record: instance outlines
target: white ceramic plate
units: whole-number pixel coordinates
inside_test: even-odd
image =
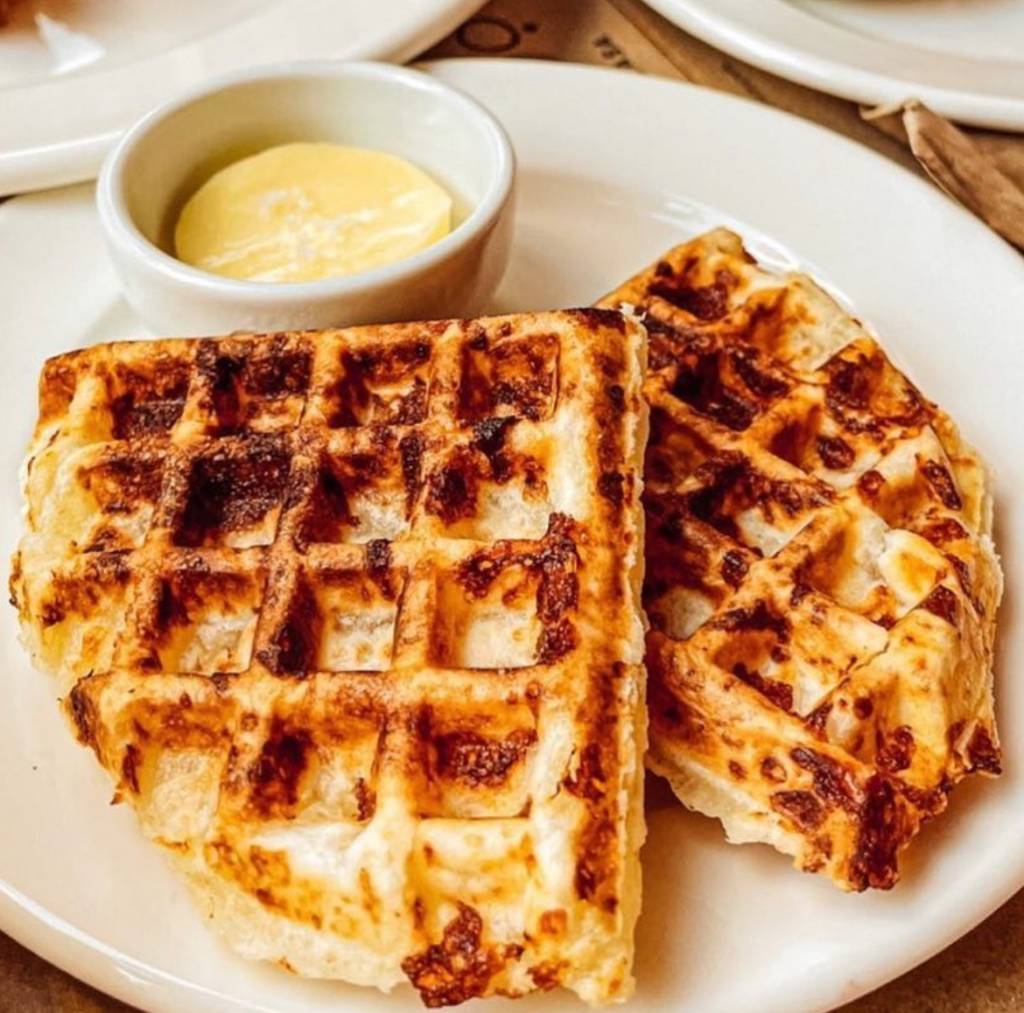
[[[658,787],[650,799],[650,837],[644,851],[645,901],[639,928],[635,1011],[798,1013],[838,1005],[906,970],[969,929],[1024,883],[1024,681],[1012,677],[1024,669],[1020,555],[1024,548],[1024,463],[1019,446],[1024,357],[1024,264],[1015,253],[932,188],[854,143],[764,107],[696,88],[620,72],[538,63],[467,60],[436,64],[432,72],[475,95],[504,119],[520,159],[520,195],[513,261],[494,308],[508,310],[588,304],[669,246],[711,224],[731,222],[753,238],[757,254],[808,267],[845,296],[877,328],[895,359],[961,422],[966,433],[999,468],[997,535],[1010,580],[1000,642],[999,712],[1008,773],[1000,782],[974,781],[955,792],[949,814],[925,831],[908,858],[905,881],[889,894],[848,896],[816,878],[792,871],[787,860],[763,846],[728,847],[717,823],[685,812]],[[51,682],[31,669],[16,640],[14,610],[0,609],[0,668],[6,681],[0,713],[0,927],[80,978],[150,1010],[388,1011],[413,1008],[407,988],[388,997],[338,984],[308,982],[236,959],[215,942],[156,848],[143,840],[127,807],[108,807],[111,787],[90,754],[74,744],[58,713]],[[103,251],[90,190],[83,187],[13,200],[0,209],[0,336],[7,380],[0,417],[0,547],[13,548],[19,529],[16,472],[36,414],[34,382],[44,356],[97,341],[142,333],[118,294]],[[564,993],[519,1002],[523,1012],[566,1009]]]
[[[646,0],[652,6],[674,22],[713,45],[762,68],[811,87],[865,103],[889,103],[917,97],[945,116],[967,123],[1024,132],[1024,0]]]
[[[150,0],[26,0],[0,35],[0,196],[92,178],[116,136],[147,109],[219,72],[276,61],[333,57],[408,60],[436,42],[481,4],[481,0]]]

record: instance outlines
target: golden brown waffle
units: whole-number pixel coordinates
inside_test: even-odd
[[[62,676],[74,724],[136,809],[146,834],[172,851],[218,928],[244,956],[274,960],[291,971],[388,988],[408,977],[429,1006],[566,985],[591,1003],[623,997],[631,991],[632,932],[638,911],[644,721],[639,479],[646,429],[643,328],[613,311],[581,310],[480,320],[385,326],[346,331],[105,345],[50,360],[41,377],[39,422],[27,465],[28,530],[15,561],[12,591],[35,657]]]
[[[606,307],[632,306],[643,313],[650,337],[650,372],[644,389],[653,413],[645,469],[647,527],[645,604],[651,623],[647,657],[650,679],[651,767],[666,776],[685,805],[721,819],[731,841],[766,841],[846,889],[888,888],[896,881],[898,855],[924,820],[943,810],[951,787],[970,771],[998,774],[1000,760],[993,714],[991,662],[1001,575],[990,541],[991,509],[985,469],[946,415],[923,397],[866,332],[805,276],[771,274],[754,263],[736,235],[721,229],[676,248],[601,302]]]

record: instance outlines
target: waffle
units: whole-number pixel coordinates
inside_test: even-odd
[[[952,786],[970,772],[999,774],[1000,757],[992,703],[992,647],[1002,576],[990,541],[991,507],[986,471],[947,415],[923,397],[861,326],[806,276],[771,274],[756,264],[733,233],[718,229],[672,250],[598,304],[642,311],[650,337],[650,369],[644,390],[651,407],[651,435],[645,463],[647,656],[651,734],[649,765],[667,778],[685,805],[722,821],[731,842],[765,841],[845,889],[890,888],[898,877],[898,856],[925,820],[943,811]]]
[[[292,972],[388,988],[408,978],[429,1007],[495,993],[514,996],[563,984],[591,1003],[624,998],[631,990],[632,932],[638,909],[645,733],[639,482],[647,415],[641,392],[646,346],[643,327],[615,312],[592,309],[468,321],[393,325],[340,331],[104,345],[51,359],[41,375],[39,421],[26,468],[27,530],[14,563],[12,590],[35,659],[59,675],[74,726],[135,808],[145,833],[170,851],[217,929],[245,957],[273,960]]]

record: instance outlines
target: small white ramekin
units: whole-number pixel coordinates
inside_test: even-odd
[[[104,234],[127,301],[156,334],[190,336],[243,330],[274,331],[475,315],[482,311],[506,269],[511,245],[514,157],[507,135],[493,115],[463,93],[420,72],[385,64],[306,61],[230,74],[154,110],[131,128],[106,159],[98,181],[97,201]],[[385,151],[404,157],[427,172],[452,194],[455,207],[453,232],[427,249],[397,262],[347,276],[306,283],[251,282],[219,277],[186,265],[173,257],[173,227],[184,203],[211,174],[238,159],[278,144],[301,140],[335,142]]]

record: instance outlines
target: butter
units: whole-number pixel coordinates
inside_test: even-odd
[[[326,143],[283,144],[237,162],[214,174],[186,203],[177,222],[174,239],[176,256],[185,263],[224,277],[269,282],[304,282],[345,275],[401,260],[434,244],[451,230],[452,198],[425,173],[399,157],[382,152]]]

